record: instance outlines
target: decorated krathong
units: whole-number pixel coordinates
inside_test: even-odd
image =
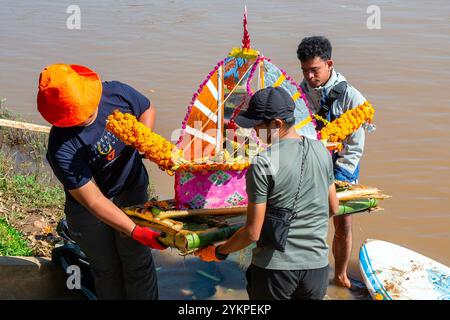
[[[374,108],[367,102],[329,123],[313,114],[299,85],[283,70],[279,68],[257,50],[251,48],[247,22],[247,9],[243,18],[244,33],[241,48],[233,48],[226,58],[218,62],[193,95],[181,125],[181,133],[177,142],[173,144],[138,121],[134,116],[117,111],[108,117],[107,128],[123,142],[134,147],[165,171],[175,175],[175,196],[173,200],[149,202],[141,205],[123,209],[136,223],[166,232],[164,242],[184,253],[227,239],[244,224],[247,202],[245,176],[251,157],[267,147],[259,139],[253,130],[238,128],[234,121],[237,115],[247,109],[250,98],[256,90],[270,86],[284,88],[291,96],[295,103],[294,115],[296,120],[295,127],[298,133],[311,139],[320,140],[331,150],[340,150],[346,137],[373,120]],[[341,207],[340,214],[349,214],[378,208],[378,200],[388,198],[377,189],[356,185],[337,184]],[[325,125],[320,132],[316,132],[316,121],[325,121]]]

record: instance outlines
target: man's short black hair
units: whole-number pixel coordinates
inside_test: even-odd
[[[320,36],[314,36],[303,38],[297,49],[297,56],[300,61],[307,61],[314,58],[319,57],[323,60],[326,61],[331,59],[332,51],[332,47],[330,41],[326,37]]]
[[[286,129],[289,129],[295,125],[295,117],[290,117],[286,119],[281,119],[284,123],[286,127]],[[276,117],[275,119],[267,120],[264,121],[264,124],[268,126],[273,120],[277,119]]]
[[[295,125],[295,117],[290,117],[292,118],[284,119],[284,121],[287,129],[288,129]]]

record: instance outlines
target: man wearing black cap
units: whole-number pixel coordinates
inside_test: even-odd
[[[239,230],[224,244],[205,248],[195,253],[204,261],[220,261],[226,258],[228,254],[242,249],[256,241],[257,245],[253,250],[252,263],[246,273],[249,299],[323,299],[326,292],[328,281],[328,248],[327,243],[328,219],[338,211],[339,205],[334,185],[332,158],[322,143],[298,135],[294,127],[294,102],[288,93],[280,87],[269,87],[256,92],[250,101],[248,110],[236,118],[236,123],[243,128],[255,128],[260,136],[263,130],[267,130],[270,147],[254,158],[246,176],[246,185],[249,202],[246,225]]]

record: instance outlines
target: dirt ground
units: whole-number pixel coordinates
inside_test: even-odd
[[[51,252],[55,245],[57,243],[62,240],[56,233],[56,228],[58,223],[62,216],[62,211],[57,209],[36,209],[38,208],[30,209],[20,215],[12,214],[4,207],[0,203],[0,217],[4,217],[8,224],[22,233],[26,239],[28,244],[32,248],[34,256],[45,257],[51,257]]]

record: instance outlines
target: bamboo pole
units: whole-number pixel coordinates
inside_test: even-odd
[[[170,219],[161,219],[156,217],[152,214],[151,214],[150,210],[137,208],[122,208],[125,214],[126,214],[131,217],[136,217],[142,220],[164,226],[174,230],[181,230],[183,227],[183,223],[179,221],[175,221]]]
[[[370,198],[371,199],[384,200],[390,198],[391,198],[391,196],[383,194],[366,194],[364,195],[351,195],[343,197],[338,197],[340,202],[344,202],[348,201],[359,200]]]
[[[241,207],[220,208],[214,209],[199,209],[177,210],[162,211],[156,216],[160,219],[174,218],[191,216],[208,215],[220,215],[241,214],[246,213],[247,209],[246,205]]]
[[[155,207],[149,209],[138,207],[121,208],[125,213],[130,216],[134,216],[150,221],[158,221],[159,224],[165,219],[169,224],[175,222],[171,220],[168,221],[166,219],[179,218],[192,216],[211,215],[226,215],[241,214],[246,213],[247,207],[245,206],[241,206],[239,207],[220,208],[214,209],[198,209],[176,210],[170,210],[166,211],[160,210]]]
[[[13,128],[27,130],[38,132],[49,133],[51,128],[51,127],[48,126],[38,125],[30,123],[16,121],[4,119],[0,119],[0,126],[8,127]]]
[[[241,223],[235,224],[227,226],[210,228],[203,231],[191,232],[185,236],[186,242],[186,250],[191,250],[208,246],[217,242],[223,241],[229,238],[246,223],[243,222]]]
[[[345,198],[365,197],[366,198],[370,195],[375,195],[380,194],[380,190],[376,188],[367,188],[363,189],[353,189],[337,192],[337,197],[339,200],[343,200]]]
[[[164,233],[165,234],[157,239],[164,245],[178,249],[182,254],[186,254],[196,249],[200,248],[222,241],[226,240],[232,236],[236,231],[242,227],[245,223],[244,221],[230,223],[222,226],[212,227],[207,229],[194,231],[186,229],[181,229],[176,226],[169,226],[161,223],[168,220],[151,220],[131,215],[132,220],[137,224],[141,226],[149,227]]]
[[[356,200],[340,203],[339,207],[339,211],[337,215],[337,216],[349,214],[366,211],[376,207],[378,203],[376,199],[363,199],[359,200]]]
[[[217,94],[218,92],[217,101],[218,105],[217,114],[217,118],[216,139],[216,143],[215,150],[216,154],[220,154],[218,153],[222,150],[223,142],[223,138],[224,126],[223,122],[224,112],[224,107],[222,103],[224,97],[223,96],[223,78],[222,80],[223,75],[222,70],[223,72],[223,65],[222,65],[218,68],[217,73]]]
[[[247,207],[240,207],[213,209],[196,209],[184,210],[156,211],[155,208],[149,209],[138,207],[122,208],[137,224],[150,227],[165,233],[166,234],[158,239],[167,246],[178,249],[182,255],[191,253],[197,249],[202,248],[215,243],[226,240],[230,237],[246,223],[243,221],[238,221],[226,220],[224,225],[219,225],[205,229],[197,228],[190,229],[192,226],[183,222],[169,219],[170,218],[179,218],[193,216],[209,215],[210,216],[216,214],[230,215],[238,213],[244,214]],[[366,198],[357,200],[345,201],[341,201],[338,215],[343,215],[374,210],[378,204],[377,200],[372,198]],[[205,223],[202,220],[194,221],[199,227]]]

